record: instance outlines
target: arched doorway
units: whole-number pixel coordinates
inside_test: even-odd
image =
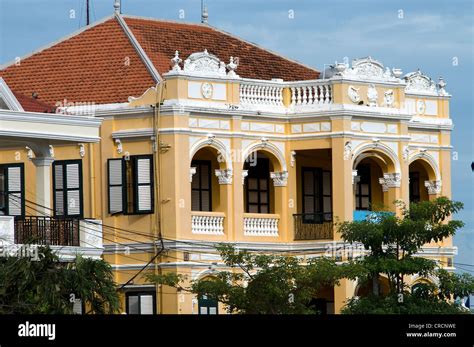
[[[288,175],[284,161],[280,161],[282,156],[278,149],[274,148],[269,144],[262,144],[257,147],[253,147],[245,154],[242,174],[243,180],[243,192],[244,214],[243,223],[244,235],[249,236],[279,236],[279,224],[283,203],[283,192],[281,187],[286,186]]]
[[[191,162],[191,207],[192,211],[220,211],[222,207],[220,199],[220,190],[218,177],[216,176],[216,172],[221,172],[224,168],[225,164],[218,162],[218,151],[211,147],[205,147],[198,150],[194,155]]]
[[[365,220],[374,214],[373,211],[394,211],[395,209],[393,202],[398,199],[400,193],[398,189],[401,184],[400,166],[397,158],[390,149],[386,149],[381,144],[376,144],[357,152],[353,162],[354,213],[354,221]]]
[[[409,166],[409,201],[412,203],[423,201],[427,201],[430,199],[430,195],[435,197],[440,187],[440,182],[437,177],[435,169],[424,159],[419,158],[412,161]]]
[[[271,159],[270,155],[262,151],[258,151],[251,154],[244,163],[244,171],[247,175],[244,182],[244,205],[246,213],[262,213],[267,214],[274,213],[275,209],[274,200],[275,202],[274,186],[271,180],[270,173],[274,171],[274,164]]]

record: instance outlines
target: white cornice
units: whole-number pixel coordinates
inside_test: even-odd
[[[1,76],[0,78],[0,96],[4,101],[8,108],[13,111],[24,111],[23,107],[22,106],[17,99]]]
[[[73,115],[69,115],[49,113],[42,113],[19,111],[4,110],[0,110],[0,120],[9,120],[23,122],[36,123],[51,124],[74,125],[89,127],[99,128],[102,123],[103,119],[98,117],[94,117]]]
[[[122,130],[116,131],[112,133],[112,138],[115,139],[137,138],[142,137],[149,137],[154,136],[154,130],[151,128],[143,128],[141,129],[132,129]]]
[[[305,254],[316,254],[327,251],[328,247],[334,248],[344,246],[350,246],[357,247],[359,244],[352,245],[349,243],[341,241],[319,241],[297,242],[249,242],[235,241],[237,242],[226,242],[233,245],[238,250],[277,252],[289,252],[293,251],[304,252],[309,252]],[[185,251],[194,252],[192,251],[207,252],[210,254],[217,254],[218,252],[214,247],[222,243],[222,241],[202,240],[194,240],[185,239],[177,241],[164,240],[164,246],[166,250]],[[133,248],[133,253],[154,251],[155,243],[150,242],[146,243],[124,243],[120,245],[104,245],[104,254],[113,254],[122,253],[126,250]],[[442,256],[452,256],[457,255],[458,250],[456,246],[448,247],[443,247],[423,246],[420,252],[416,253],[416,256],[427,256],[431,257]],[[190,265],[193,261],[183,263]],[[201,262],[196,264],[202,265]]]

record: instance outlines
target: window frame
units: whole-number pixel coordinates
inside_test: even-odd
[[[157,310],[156,309],[157,302],[156,299],[156,291],[152,290],[148,291],[141,290],[139,291],[127,291],[125,294],[126,314],[129,315],[150,315],[150,314],[146,314],[141,313],[141,296],[147,296],[151,295],[152,297],[152,305],[153,311],[151,314],[152,315],[156,315]],[[130,313],[129,300],[130,295],[131,296],[137,296],[138,298],[138,308],[140,312],[136,314],[134,313]]]
[[[271,203],[270,170],[270,160],[267,158],[258,158],[256,166],[245,166],[249,173],[245,179],[245,194],[246,198],[245,209],[246,213],[271,214],[272,212],[271,207],[272,207]],[[249,179],[257,179],[257,189],[249,189]],[[250,192],[257,192],[257,203],[250,203]],[[261,193],[266,192],[267,196],[267,202],[262,204],[261,199]],[[261,189],[261,179],[266,179],[266,190]],[[258,212],[250,212],[250,206],[257,206]],[[257,169],[260,164],[257,163],[260,162],[265,161],[264,167],[261,170]],[[267,209],[267,212],[262,212],[262,206],[266,205]]]
[[[196,172],[193,176],[193,180],[196,175],[200,176],[199,177],[199,188],[194,188],[191,181],[191,209],[192,209],[193,202],[192,199],[193,191],[199,191],[199,210],[192,210],[196,212],[213,212],[212,195],[212,161],[208,160],[192,160],[191,167],[196,167]],[[204,165],[208,166],[208,189],[202,187],[202,177],[200,167]],[[209,194],[209,210],[203,210],[203,203],[202,192],[207,190]]]
[[[357,182],[355,196],[355,210],[371,211],[372,198],[371,175],[371,166],[362,164],[357,167],[358,174],[360,178],[359,182]],[[368,194],[361,194],[361,184],[368,184]],[[366,208],[362,208],[362,198],[365,198],[363,197],[368,197],[369,202],[369,206]],[[368,179],[367,181],[369,182],[362,182],[362,177],[366,176],[359,175],[360,170],[365,171],[367,174]]]
[[[75,218],[82,219],[84,215],[83,176],[83,170],[82,159],[72,159],[68,160],[55,160],[52,164],[52,174],[53,196],[53,212],[54,218],[59,219]],[[79,188],[69,189],[67,187],[67,165],[71,164],[78,164],[79,166],[78,170],[79,174]],[[70,190],[79,190],[79,214],[71,215],[68,213],[67,202],[67,192]],[[55,172],[56,174],[55,166],[62,166],[62,178],[63,190],[56,189],[56,179]],[[58,216],[57,212],[56,191],[62,191],[63,195],[63,214]]]
[[[131,215],[154,214],[154,201],[155,197],[154,190],[154,162],[152,154],[143,154],[141,155],[130,155],[129,159],[132,164],[132,181],[133,209],[132,213],[128,211],[128,193],[125,199],[127,210],[126,214]],[[150,183],[140,184],[138,182],[138,159],[150,159]],[[139,204],[138,200],[139,196],[139,186],[150,186],[150,209],[141,211],[139,209]]]
[[[25,216],[25,167],[24,163],[7,163],[5,164],[0,164],[0,167],[4,169],[4,187],[3,187],[5,203],[4,214],[6,216],[12,216],[16,219],[23,219]],[[9,197],[10,191],[8,190],[9,178],[8,169],[14,167],[20,167],[20,189],[19,193],[21,194],[21,215],[10,215]],[[12,193],[18,193],[16,190]]]

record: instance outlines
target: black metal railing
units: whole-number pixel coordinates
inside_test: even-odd
[[[52,217],[34,216],[27,216],[23,218],[15,220],[15,243],[20,244],[27,243],[31,243],[43,245],[68,246],[79,246],[79,219],[57,219]]]
[[[322,240],[333,239],[333,220],[332,213],[306,213],[302,214],[294,214],[294,230],[295,234],[294,239],[297,240]]]

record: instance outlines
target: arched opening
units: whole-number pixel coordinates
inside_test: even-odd
[[[435,172],[428,162],[422,159],[417,159],[410,163],[409,168],[409,201],[412,203],[429,200],[429,193],[427,187],[425,186],[425,182],[430,181],[436,181],[436,176]]]
[[[312,309],[322,315],[334,314],[334,287],[330,286],[325,286],[318,289],[315,295],[308,305],[308,307]]]
[[[355,181],[355,209],[358,210],[373,211],[382,210],[384,203],[384,198],[382,186],[379,182],[379,178],[383,177],[383,171],[379,163],[373,157],[368,157],[361,160],[355,168],[358,178],[356,183]]]
[[[395,211],[394,201],[399,199],[399,191],[391,188],[399,188],[401,183],[400,167],[397,160],[390,151],[385,149],[380,146],[380,148],[372,148],[360,153],[354,158],[353,165],[354,210],[354,220],[356,221],[372,219],[372,217],[376,217],[379,213],[374,213],[373,211]]]
[[[218,160],[219,154],[217,150],[211,147],[205,147],[198,150],[194,155],[191,162],[191,170],[190,174],[191,184],[191,207],[192,211],[205,211],[209,212],[214,211],[224,211],[224,207],[221,203],[221,190],[218,177],[216,175],[216,170],[225,170],[225,163]]]
[[[244,207],[246,213],[253,213],[270,214],[275,213],[275,191],[273,181],[270,176],[277,166],[277,159],[271,153],[261,150],[249,154],[244,163],[244,171],[247,175],[244,181]]]

